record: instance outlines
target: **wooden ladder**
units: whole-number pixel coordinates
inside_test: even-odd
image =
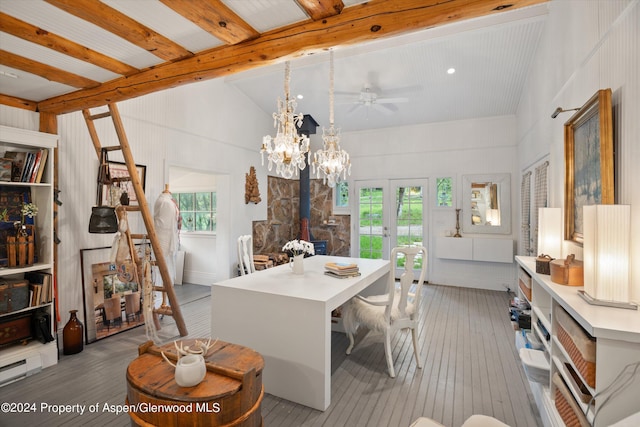
[[[107,112],[92,115],[88,109],[82,110],[96,153],[99,160],[103,149],[109,151],[121,151],[129,174],[127,180],[131,181],[139,206],[122,206],[117,210],[120,218],[123,214],[122,210],[140,212],[146,228],[146,234],[131,234],[129,228],[126,233],[131,253],[139,275],[139,286],[142,286],[142,261],[135,253],[133,239],[148,239],[155,255],[155,264],[158,268],[163,282],[163,286],[154,288],[154,290],[163,292],[163,303],[161,307],[154,309],[154,321],[156,328],[160,329],[158,315],[167,315],[173,317],[179,330],[180,336],[184,336],[188,334],[173,286],[173,280],[170,276],[155,229],[153,219],[137,172],[136,167],[118,110],[115,104],[109,103]],[[108,147],[102,147],[93,120],[101,119],[111,116],[120,145]],[[165,294],[169,301],[169,306],[164,304]]]

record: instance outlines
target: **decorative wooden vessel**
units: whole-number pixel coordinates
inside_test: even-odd
[[[550,278],[552,282],[563,285],[574,286],[584,286],[584,274],[583,261],[575,260],[575,256],[573,254],[564,259],[557,259],[550,262]]]
[[[262,427],[261,403],[265,392],[262,383],[262,371],[264,367],[264,360],[260,354],[248,348],[234,344],[219,341],[204,356],[207,368],[207,373],[203,381],[193,387],[179,387],[174,378],[174,367],[161,358],[161,351],[170,359],[177,360],[177,352],[173,343],[158,347],[150,341],[139,347],[139,357],[130,363],[127,369],[127,405],[137,405],[142,409],[138,412],[129,411],[132,426],[160,426],[164,427],[193,425],[202,426]],[[183,346],[193,346],[196,340],[182,340]],[[172,410],[151,410],[160,407]]]

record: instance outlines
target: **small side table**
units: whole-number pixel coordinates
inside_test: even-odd
[[[210,349],[205,357],[207,373],[203,381],[194,387],[181,387],[176,384],[174,377],[174,368],[162,358],[161,351],[170,359],[177,360],[177,352],[173,343],[157,347],[150,341],[139,347],[139,356],[128,365],[127,372],[127,403],[132,426],[182,426],[186,425],[215,426],[261,427],[263,423],[261,412],[261,404],[264,394],[264,388],[262,383],[263,357],[252,349],[234,344],[219,341]],[[194,346],[195,339],[181,340],[183,346]]]

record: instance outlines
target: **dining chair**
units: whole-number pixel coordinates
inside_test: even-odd
[[[129,323],[130,319],[139,320],[141,309],[141,298],[140,291],[136,291],[129,294],[125,294],[125,312],[127,323]]]
[[[422,368],[419,352],[417,338],[421,290],[426,276],[427,260],[427,253],[425,247],[421,246],[412,247],[395,247],[391,253],[391,266],[386,294],[364,297],[358,294],[343,306],[343,324],[350,342],[345,354],[350,354],[354,346],[354,337],[360,327],[367,328],[367,333],[371,331],[382,332],[384,336],[384,346],[389,375],[395,377],[391,348],[391,338],[397,330],[411,329],[414,352],[418,368]],[[396,274],[403,270],[398,284],[395,279]],[[419,268],[419,274],[416,279],[415,268]]]
[[[116,295],[111,298],[104,299],[105,322],[108,330],[111,325],[117,323],[121,323],[122,319],[121,299],[119,295]]]
[[[238,239],[238,255],[239,271],[240,275],[250,274],[255,272],[255,266],[253,260],[253,250],[252,235],[241,235]]]

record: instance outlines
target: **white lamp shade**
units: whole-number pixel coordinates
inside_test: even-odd
[[[596,300],[626,303],[630,302],[630,205],[592,205],[583,207],[583,236],[584,276],[584,290],[587,295]]]
[[[539,254],[545,254],[557,259],[562,258],[562,212],[561,208],[539,208],[538,217],[538,250]]]

